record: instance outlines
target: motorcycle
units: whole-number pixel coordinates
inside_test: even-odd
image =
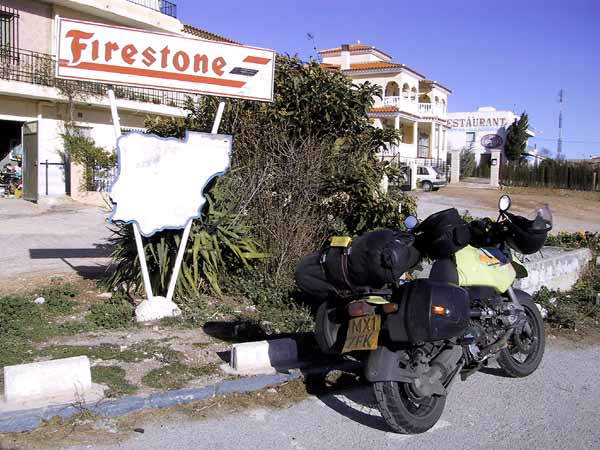
[[[509,377],[526,377],[537,369],[543,357],[545,344],[543,319],[530,294],[512,287],[516,279],[527,277],[527,269],[516,256],[514,249],[524,254],[534,253],[541,248],[552,225],[552,216],[548,206],[539,210],[533,222],[510,213],[511,199],[505,195],[499,199],[499,215],[496,221],[485,219],[468,223],[468,246],[461,234],[462,227],[444,228],[440,217],[431,216],[420,224],[414,217],[408,217],[405,223],[416,243],[422,242],[430,250],[425,253],[433,262],[428,278],[401,281],[394,286],[381,289],[370,289],[347,296],[344,301],[334,300],[325,301],[317,308],[315,336],[321,350],[327,353],[350,354],[364,362],[366,379],[370,382],[382,417],[394,432],[412,434],[425,432],[436,424],[442,414],[451,385],[459,376],[464,381],[495,358],[502,371]],[[458,251],[443,251],[449,242],[460,242]],[[442,231],[435,235],[427,232],[432,225]]]

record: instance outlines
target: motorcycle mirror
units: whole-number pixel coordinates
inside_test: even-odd
[[[511,198],[507,195],[502,195],[499,200],[499,201],[498,205],[501,212],[505,212],[509,210],[511,206]]]
[[[406,228],[410,230],[414,228],[418,225],[418,220],[415,216],[409,215],[411,216],[407,216],[404,221],[404,226],[405,224]]]

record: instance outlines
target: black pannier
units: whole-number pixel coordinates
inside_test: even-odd
[[[463,335],[469,323],[470,315],[469,297],[466,290],[458,286],[444,282],[419,279],[404,284],[398,291],[392,301],[397,302],[399,306],[399,311],[388,316],[384,326],[392,341],[413,342],[430,342],[453,338]]]
[[[296,283],[301,290],[315,299],[323,301],[333,296],[346,297],[366,292],[370,289],[380,289],[389,284],[398,284],[401,275],[416,265],[420,258],[420,252],[413,246],[414,236],[403,232],[386,229],[382,229],[366,233],[353,240],[349,238],[333,238],[330,247],[320,252],[312,253],[303,258],[296,269]]]
[[[433,260],[449,258],[459,250],[463,248],[469,244],[471,237],[469,226],[460,216],[458,212],[455,208],[450,208],[431,215],[416,227],[413,231],[416,237],[415,245],[419,251]]]

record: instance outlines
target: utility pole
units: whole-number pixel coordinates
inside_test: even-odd
[[[559,102],[560,106],[559,108],[558,131],[557,154],[557,158],[558,160],[562,159],[562,118],[563,96],[563,89],[561,88],[559,92]]]

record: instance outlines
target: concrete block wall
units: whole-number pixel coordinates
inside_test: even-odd
[[[528,277],[517,281],[514,286],[531,294],[535,293],[544,286],[551,290],[569,290],[576,282],[580,277],[592,258],[592,254],[590,249],[586,249],[564,250],[559,248],[545,247],[541,253],[524,257],[523,261],[527,268],[529,273]]]

